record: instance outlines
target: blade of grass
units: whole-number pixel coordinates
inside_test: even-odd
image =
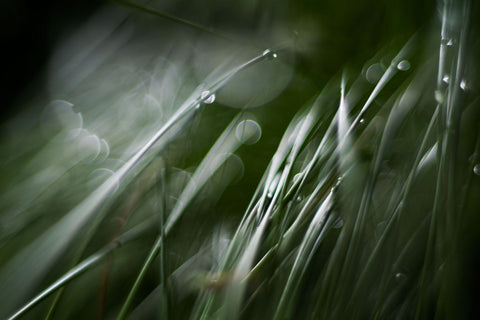
[[[33,298],[7,319],[12,320],[17,319],[53,293],[95,266],[115,250],[126,244],[131,242],[143,235],[146,231],[152,227],[152,221],[147,220],[129,230],[123,234],[114,241],[82,261],[69,271]]]
[[[241,113],[230,124],[221,135],[204,158],[196,170],[191,180],[179,197],[177,204],[167,218],[165,225],[165,229],[158,238],[153,246],[126,299],[118,316],[118,319],[123,319],[126,317],[134,297],[146,273],[159,253],[162,246],[164,237],[168,235],[187,207],[201,188],[213,174],[223,163],[226,159],[225,154],[229,154],[233,152],[239,147],[241,143],[235,135],[235,129],[241,119]]]

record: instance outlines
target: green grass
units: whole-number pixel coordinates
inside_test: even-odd
[[[370,21],[365,20],[357,54],[339,64],[357,39],[341,39],[358,30],[343,30],[364,7],[338,8],[331,15],[346,14],[339,23],[335,17],[316,21],[332,3],[315,5],[303,1],[289,8],[293,15],[301,13],[294,36],[281,15],[284,4],[239,8],[265,14],[265,25],[240,31],[234,29],[228,11],[218,17],[195,2],[180,15],[172,4],[114,1],[57,49],[48,76],[48,102],[43,94],[3,127],[0,190],[0,318],[109,319],[467,319],[480,315],[477,305],[479,288],[476,249],[480,243],[479,204],[480,122],[477,67],[478,29],[473,17],[479,8],[468,1],[438,3],[438,19],[412,28],[411,22],[399,23],[408,13],[409,3],[387,16],[387,27],[399,33],[383,36],[384,30],[377,30],[381,42],[375,50],[368,48]],[[333,45],[328,55],[315,41]],[[316,28],[323,24],[326,35]]]

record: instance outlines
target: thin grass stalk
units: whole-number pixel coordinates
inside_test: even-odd
[[[234,129],[241,119],[240,115],[234,119],[217,140],[196,170],[190,182],[185,188],[179,198],[177,204],[169,215],[164,226],[164,230],[157,239],[153,246],[136,279],[122,307],[118,316],[119,320],[126,317],[134,297],[144,277],[163,246],[163,238],[169,234],[173,227],[200,189],[217,169],[219,168],[226,159],[223,155],[234,152],[239,146],[240,142],[233,136]]]
[[[457,89],[453,92],[447,87],[447,99],[444,98],[442,81],[447,63],[447,53],[451,50],[446,46],[449,40],[464,41],[464,38],[455,38],[456,30],[452,30],[448,28],[449,19],[454,19],[452,12],[455,8],[455,4],[446,0],[443,7],[441,43],[440,45],[439,68],[437,80],[437,89],[436,94],[439,101],[440,109],[440,117],[438,133],[438,152],[437,152],[439,164],[437,177],[432,219],[430,227],[426,254],[420,282],[419,299],[415,319],[419,319],[425,317],[427,311],[424,306],[427,295],[427,286],[429,275],[435,261],[435,251],[436,241],[439,237],[438,233],[443,231],[443,225],[439,225],[441,213],[445,213],[445,217],[452,213],[447,210],[442,210],[442,200],[447,198],[447,202],[451,202],[453,198],[452,190],[448,188],[449,176],[449,168],[454,168],[452,156],[449,152],[456,144],[452,142],[452,138],[450,130],[456,130],[450,126],[458,125],[458,119],[451,119],[452,114],[458,117],[459,110],[452,110],[458,108],[451,103],[453,98],[451,95],[455,94]],[[462,66],[455,67],[461,70]],[[467,6],[466,1],[462,5]]]
[[[122,246],[135,240],[139,237],[143,235],[146,231],[152,227],[152,220],[147,220],[134,227],[110,243],[106,246],[82,261],[37,295],[18,310],[7,319],[12,320],[17,319],[22,316],[28,311],[55,292],[63,287],[67,284],[95,266],[114,251]]]
[[[327,224],[328,216],[333,200],[333,189],[321,204],[313,218],[307,231],[302,241],[282,294],[274,315],[274,319],[285,318],[289,318],[292,310],[288,310],[288,304],[290,304],[294,301],[296,293],[298,290],[299,284],[314,251],[316,247],[328,228]],[[286,299],[290,299],[288,303]]]

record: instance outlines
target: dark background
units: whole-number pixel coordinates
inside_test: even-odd
[[[2,69],[3,80],[0,91],[2,99],[0,114],[0,118],[2,122],[18,112],[22,105],[28,102],[38,88],[37,84],[42,81],[40,77],[57,41],[88,18],[101,3],[101,0],[41,1],[15,0],[1,0],[0,21],[0,38],[2,45],[3,64]]]
[[[316,82],[321,86],[347,62],[360,63],[370,58],[378,49],[387,44],[394,38],[403,41],[409,38],[415,31],[435,20],[435,1],[405,1],[367,0],[361,1],[339,0],[314,1],[308,0],[294,1],[266,1],[257,3],[257,12],[267,12],[274,9],[278,3],[287,8],[287,28],[294,29],[307,19],[316,31],[305,45],[309,47],[309,55],[300,58],[297,67],[304,70]],[[43,1],[15,0],[0,0],[0,39],[2,43],[3,65],[2,71],[3,79],[0,91],[2,99],[0,114],[0,121],[3,122],[19,111],[41,87],[44,68],[57,42],[86,21],[93,12],[107,2],[100,0]],[[253,25],[260,20],[258,15],[232,17],[232,13],[242,8],[242,2],[235,2],[236,9],[225,4],[221,6],[215,1],[166,1],[171,14],[202,24],[225,29],[229,23],[234,27]],[[203,8],[209,8],[210,12],[217,11],[216,19],[198,12]]]

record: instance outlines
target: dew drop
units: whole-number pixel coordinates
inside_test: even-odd
[[[446,38],[442,38],[441,40],[441,44],[449,47],[453,46],[455,42],[453,39]]]
[[[242,121],[237,125],[235,133],[237,138],[241,143],[249,145],[256,143],[260,139],[261,135],[261,130],[260,125],[256,122],[252,120],[248,119]]]
[[[206,104],[212,104],[215,100],[216,97],[215,94],[210,92],[210,91],[207,90],[202,92],[201,97],[202,102]]]
[[[480,175],[480,164],[476,164],[473,169],[473,170],[476,175]]]
[[[396,281],[401,282],[405,281],[407,278],[405,274],[401,273],[396,273],[395,277]]]
[[[466,81],[463,79],[462,79],[459,86],[460,86],[460,88],[464,91],[466,90],[467,86]]]
[[[338,217],[333,226],[333,228],[338,229],[342,228],[344,224],[344,220],[340,217]]]
[[[406,71],[410,69],[410,65],[409,61],[405,60],[400,61],[397,65],[397,69],[401,71]]]
[[[360,124],[364,124],[365,122],[365,121],[362,117],[359,122]]]
[[[214,102],[215,100],[215,95],[213,94],[209,96],[205,101],[206,104],[210,104]]]
[[[265,57],[270,60],[274,59],[278,57],[278,54],[275,52],[269,49],[266,49],[262,54],[263,57]]]
[[[448,84],[450,79],[449,80],[449,75],[444,75],[442,79],[443,82],[447,84]]]
[[[278,184],[280,180],[281,175],[282,174],[278,173],[277,174],[273,179],[271,182],[270,187],[269,185],[267,196],[268,198],[272,198],[277,188]]]

